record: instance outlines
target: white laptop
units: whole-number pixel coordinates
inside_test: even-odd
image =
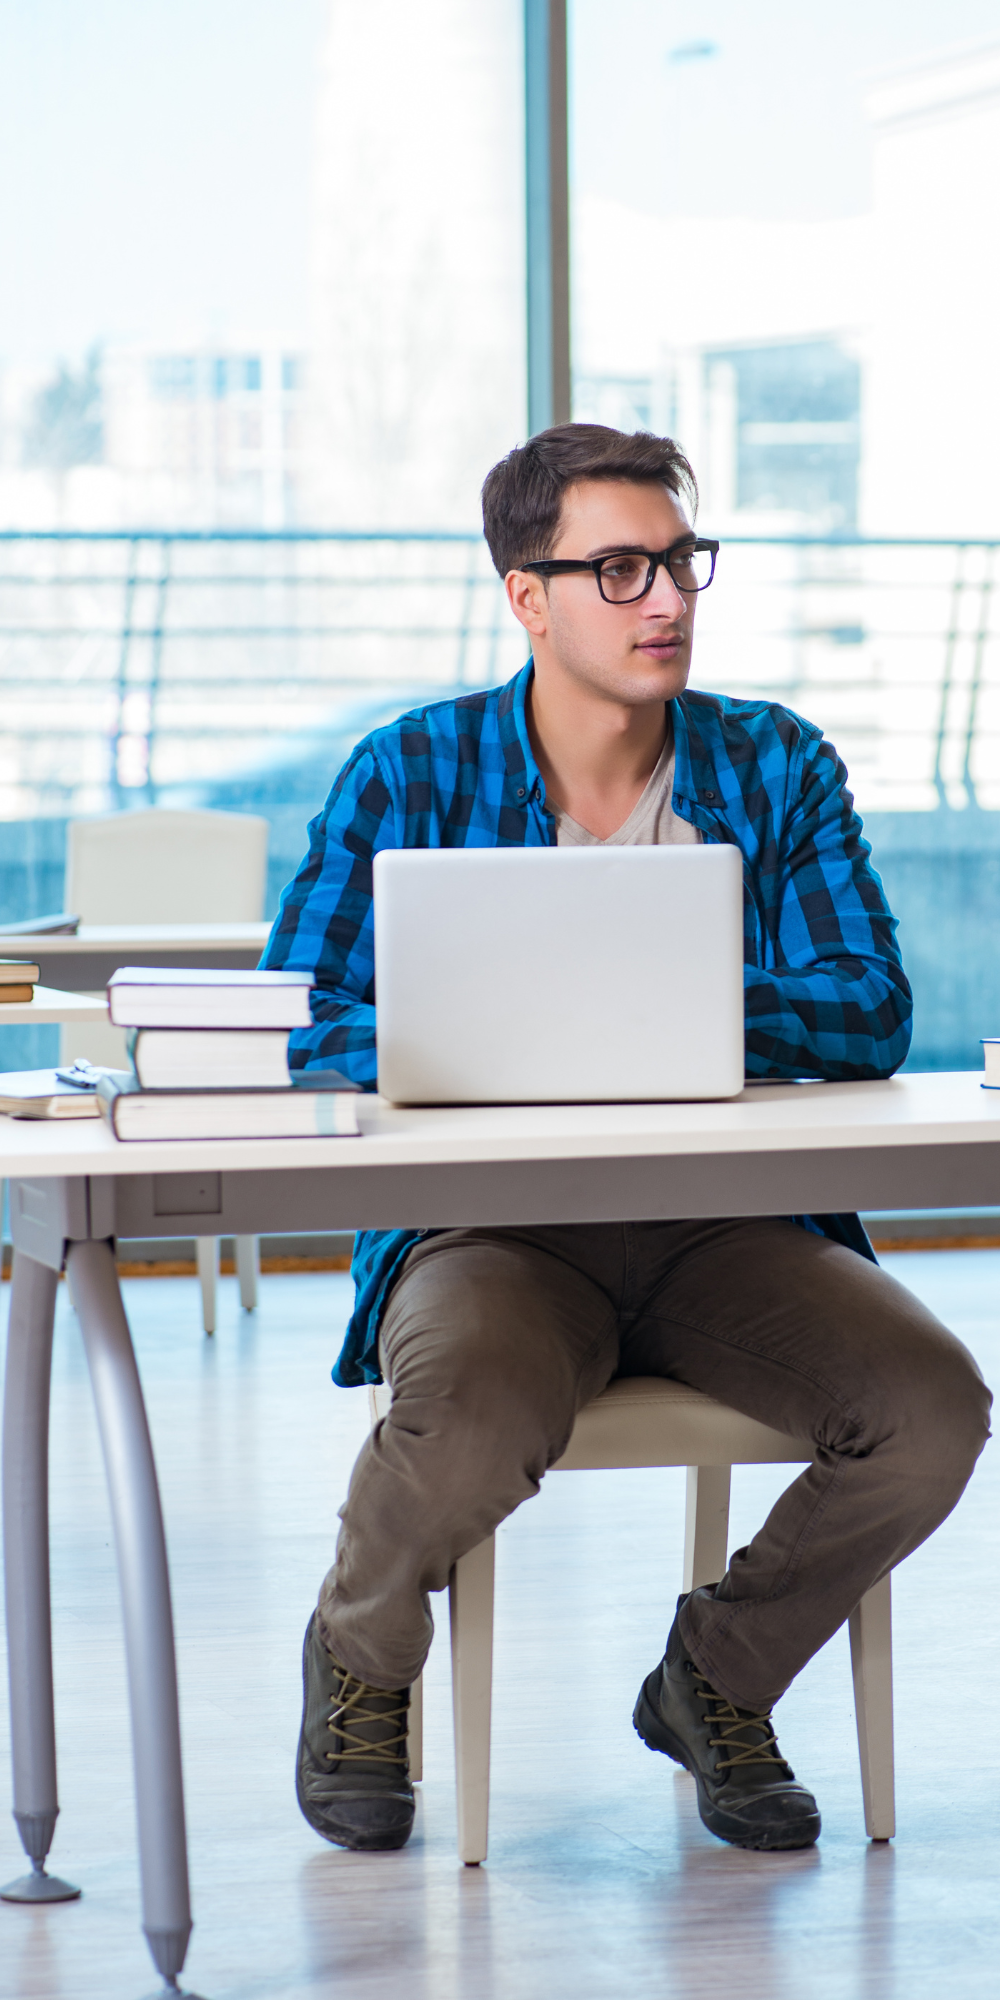
[[[742,855],[732,844],[697,846],[394,850],[380,852],[373,863],[378,1090],[394,1102],[435,1104],[720,1099],[736,1096],[744,1082]]]

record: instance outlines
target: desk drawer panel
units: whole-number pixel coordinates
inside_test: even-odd
[[[183,1173],[152,1176],[153,1215],[157,1217],[208,1216],[219,1217],[222,1212],[222,1176],[218,1173],[207,1172],[203,1173]]]

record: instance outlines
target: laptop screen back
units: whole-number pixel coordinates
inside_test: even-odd
[[[379,1091],[400,1103],[505,1103],[703,1099],[736,1096],[744,1082],[742,861],[735,846],[717,844],[694,847],[387,850],[374,863],[375,969]]]

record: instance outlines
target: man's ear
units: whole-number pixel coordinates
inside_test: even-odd
[[[511,610],[520,623],[536,637],[544,636],[548,626],[548,601],[543,579],[530,572],[515,569],[508,572],[505,578],[505,587]]]

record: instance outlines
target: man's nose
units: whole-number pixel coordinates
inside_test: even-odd
[[[643,604],[647,615],[665,617],[675,620],[679,619],[687,609],[687,600],[677,587],[669,570],[665,564],[659,564],[656,570],[652,586]]]

